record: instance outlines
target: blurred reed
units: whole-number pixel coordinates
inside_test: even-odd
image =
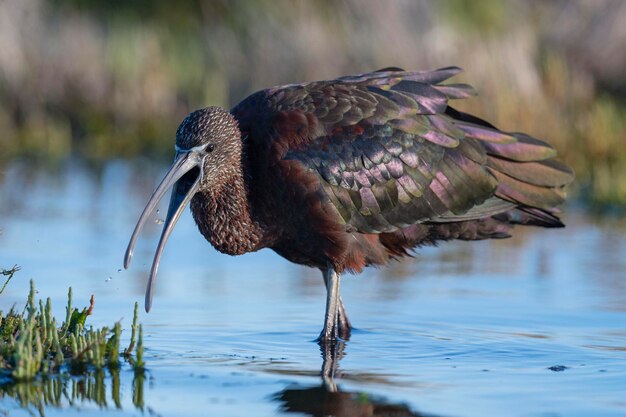
[[[456,105],[493,121],[501,129],[525,131],[550,141],[577,171],[576,193],[594,207],[626,206],[626,147],[620,143],[626,136],[626,78],[622,75],[626,64],[626,2],[618,0],[580,1],[423,1],[401,0],[382,2],[375,0],[312,1],[262,0],[257,2],[192,0],[170,1],[38,0],[4,0],[0,5],[0,164],[22,156],[40,161],[63,160],[72,155],[92,161],[143,155],[153,158],[171,158],[174,129],[189,110],[208,105],[230,106],[254,91],[270,85],[328,78],[392,65],[421,70],[456,64],[467,71],[458,78],[475,86],[482,96]]]

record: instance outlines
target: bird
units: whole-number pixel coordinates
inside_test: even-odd
[[[471,85],[445,82],[462,71],[457,66],[424,71],[407,71],[391,66],[380,70],[328,80],[276,86],[253,93],[229,110],[213,106],[196,110],[185,117],[175,133],[175,161],[152,195],[133,230],[124,258],[124,268],[128,268],[139,233],[168,190],[172,188],[169,206],[148,279],[145,300],[146,312],[151,308],[158,267],[167,240],[187,204],[202,236],[219,252],[234,256],[269,248],[288,261],[321,270],[326,289],[325,323],[318,339],[322,343],[348,339],[352,327],[339,292],[342,273],[359,273],[367,266],[385,266],[389,261],[410,255],[421,246],[455,239],[467,241],[508,238],[514,225],[562,228],[558,207],[566,198],[565,188],[573,179],[573,169],[556,159],[556,151],[548,143],[523,133],[502,131],[481,118],[455,109],[450,102],[477,95]]]

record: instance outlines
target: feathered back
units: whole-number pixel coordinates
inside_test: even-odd
[[[564,186],[573,180],[572,169],[554,159],[556,152],[549,144],[524,134],[503,132],[482,120],[449,107],[449,100],[468,98],[476,93],[466,84],[440,84],[460,71],[456,66],[433,71],[409,72],[394,68],[332,80],[276,87],[253,94],[230,111],[238,120],[249,150],[255,154],[258,172],[276,167],[297,165],[316,178],[313,192],[333,209],[346,229],[362,233],[390,233],[417,223],[451,223],[497,216],[506,221],[554,226],[562,225],[553,212],[565,197]]]

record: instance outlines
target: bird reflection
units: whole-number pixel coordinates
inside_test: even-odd
[[[320,341],[320,349],[323,360],[321,374],[324,384],[329,392],[333,392],[337,390],[334,380],[335,377],[339,377],[339,362],[343,357],[345,346],[345,342],[340,339],[325,342]]]
[[[298,385],[288,387],[274,396],[275,401],[280,403],[281,409],[285,412],[302,413],[309,416],[364,417],[376,416],[413,417],[421,417],[425,415],[412,410],[406,404],[392,403],[381,397],[374,396],[365,392],[359,392],[341,391],[336,385],[334,390],[330,390],[325,381],[321,386],[305,387]]]
[[[405,404],[400,403],[394,404],[384,398],[364,392],[352,391],[342,391],[336,381],[343,376],[338,364],[343,357],[347,340],[338,339],[330,342],[319,341],[322,359],[321,378],[321,384],[312,386],[291,385],[274,395],[274,400],[280,403],[281,409],[286,412],[302,413],[312,416],[362,417],[377,416],[392,416],[396,417],[421,416],[425,415],[412,410]]]

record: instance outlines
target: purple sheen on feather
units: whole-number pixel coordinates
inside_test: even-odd
[[[356,180],[357,184],[361,186],[362,187],[370,187],[372,184],[369,179],[364,169],[354,172],[354,179]]]
[[[472,97],[477,95],[477,91],[471,86],[467,84],[446,84],[448,85],[435,86],[433,87],[442,93],[445,94],[448,99],[464,99]]]
[[[419,160],[417,154],[409,150],[405,150],[400,156],[401,161],[411,168],[417,168],[419,164]]]
[[[430,130],[421,136],[424,138],[433,143],[449,148],[453,148],[459,146],[459,139],[446,135],[445,134],[435,130]]]
[[[556,150],[545,145],[538,145],[534,143],[530,143],[518,141],[517,143],[504,144],[489,142],[484,142],[484,146],[489,154],[500,156],[516,161],[523,162],[528,162],[544,160],[556,156]]]
[[[378,164],[377,167],[379,169],[382,176],[385,182],[391,179],[392,177],[389,172],[385,164],[389,162],[383,162],[385,163]]]
[[[394,178],[398,178],[402,176],[404,172],[402,163],[399,159],[394,159],[385,165],[390,175]]]
[[[422,192],[421,192],[420,188],[412,178],[407,175],[405,175],[397,179],[398,183],[403,187],[406,192],[414,197],[418,197],[422,196]]]
[[[483,127],[463,122],[455,121],[454,123],[464,132],[466,137],[472,138],[495,143],[506,144],[514,143],[518,140],[513,136],[509,134],[491,129],[487,127]]]
[[[372,144],[366,148],[365,152],[368,159],[375,164],[378,164],[382,162],[384,157],[385,150],[380,145],[376,146]]]
[[[370,175],[372,176],[374,180],[373,184],[380,183],[384,183],[385,181],[378,166],[379,165],[374,165],[368,170]]]
[[[365,215],[380,213],[380,208],[376,199],[371,189],[366,187],[359,189],[360,197],[361,195],[362,206],[360,212]]]

